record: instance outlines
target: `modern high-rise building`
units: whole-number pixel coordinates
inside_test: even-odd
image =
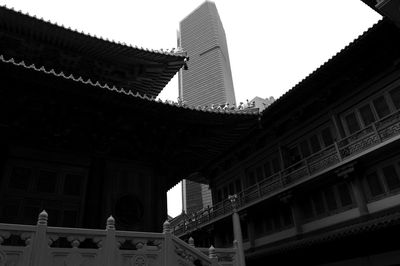
[[[188,214],[204,209],[212,206],[212,196],[210,188],[209,190],[209,185],[195,182],[185,179],[182,183],[182,193],[183,211]]]
[[[224,29],[217,10],[215,3],[206,1],[197,8],[180,22],[180,30],[178,33],[178,45],[183,48],[187,52],[190,59],[188,63],[188,70],[179,72],[179,95],[188,105],[197,106],[203,106],[218,105],[228,103],[231,105],[236,104],[228,51],[227,43]]]
[[[182,47],[188,54],[190,60],[187,64],[189,70],[179,71],[179,97],[189,105],[196,106],[203,106],[220,105],[228,103],[232,106],[236,104],[231,71],[225,32],[216,7],[215,3],[206,1],[180,22],[180,30],[178,33],[178,46]],[[184,180],[182,186],[183,210],[187,213],[191,213],[202,209],[212,204],[211,193],[207,185]]]

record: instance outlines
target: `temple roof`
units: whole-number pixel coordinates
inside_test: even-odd
[[[304,125],[311,118],[315,118],[316,114],[328,112],[327,108],[332,108],[333,104],[340,101],[349,96],[359,92],[361,88],[368,86],[380,78],[383,73],[393,71],[399,68],[400,52],[400,29],[389,20],[384,18],[366,31],[287,92],[275,101],[260,114],[259,127],[255,127],[234,146],[229,148],[231,158],[221,157],[204,167],[206,175],[210,175],[211,179],[215,177],[214,172],[226,171],[220,167],[226,162],[228,166],[239,157],[246,158],[259,152],[273,141],[283,137],[287,134],[293,133],[293,129]]]
[[[26,143],[23,145],[34,145],[47,150],[61,149],[67,152],[79,152],[83,150],[109,157],[127,160],[137,160],[150,165],[165,177],[167,186],[171,187],[181,180],[201,170],[203,166],[220,156],[240,139],[253,127],[257,126],[258,112],[247,112],[225,109],[199,109],[172,102],[163,103],[151,98],[92,80],[60,72],[0,55],[0,71],[4,86],[1,86],[0,113],[9,115],[5,116],[0,114],[0,124],[11,143]]]
[[[393,62],[400,54],[397,48],[400,43],[400,29],[387,19],[382,19],[349,44],[292,88],[274,102],[266,109],[262,113],[262,120],[264,124],[274,120],[277,116],[281,117],[282,114],[290,114],[293,109],[293,105],[299,107],[304,106],[317,99],[324,107],[339,95],[353,91],[355,87],[365,83],[379,71],[383,71],[385,68],[393,66]]]
[[[0,116],[0,124],[29,136],[25,141],[29,143],[34,139],[43,145],[66,149],[83,148],[111,156],[146,160],[156,164],[158,169],[167,177],[167,184],[170,188],[181,179],[190,175],[199,182],[203,173],[208,175],[207,168],[225,157],[241,158],[240,154],[230,154],[234,146],[253,147],[254,136],[265,133],[261,126],[268,127],[274,123],[284,121],[303,105],[314,104],[312,112],[354,87],[365,81],[372,73],[387,68],[398,55],[399,29],[386,20],[380,22],[277,100],[259,116],[256,112],[247,112],[221,108],[217,109],[189,107],[182,103],[158,102],[154,98],[164,86],[185,63],[186,54],[150,51],[104,40],[55,25],[0,6],[0,32],[6,33],[0,36],[0,68],[5,84],[0,105],[4,113],[12,111],[9,117]],[[119,73],[125,71],[125,75],[102,72],[111,67]],[[91,65],[99,65],[99,72],[92,72]],[[32,97],[42,105],[36,106],[30,101]],[[86,66],[80,63],[93,59],[93,63]],[[64,63],[63,58],[72,59],[73,63]],[[41,128],[43,121],[51,128]],[[67,116],[64,110],[70,110]],[[27,113],[31,119],[25,119]]]
[[[380,10],[376,8],[376,5],[378,1],[376,0],[360,0],[363,2],[378,13],[382,15],[381,11]]]
[[[203,112],[216,113],[230,114],[243,115],[258,115],[258,110],[250,107],[241,109],[237,108],[217,108],[193,106],[189,106],[182,102],[176,102],[168,100],[164,102],[159,99],[157,100],[153,97],[149,97],[146,95],[142,95],[139,93],[133,93],[132,91],[122,88],[110,85],[106,83],[102,83],[97,80],[86,79],[81,76],[79,76],[72,74],[66,74],[62,71],[58,72],[54,69],[48,69],[43,66],[37,66],[33,63],[29,64],[22,60],[22,61],[12,58],[7,59],[4,55],[0,54],[0,62],[2,63],[9,64],[23,68],[32,70],[61,78],[61,79],[70,80],[80,83],[107,90],[124,95],[131,97],[139,98],[144,100],[156,102],[160,104],[168,105],[184,109],[194,110]]]
[[[0,29],[5,35],[0,36],[0,41],[5,44],[0,45],[1,53],[19,60],[24,60],[28,63],[42,64],[49,69],[54,69],[58,72],[62,71],[89,78],[95,78],[102,82],[120,86],[128,90],[152,97],[156,97],[169,81],[184,64],[186,59],[186,53],[180,50],[173,51],[151,50],[113,41],[74,30],[10,9],[4,6],[0,6]],[[47,61],[45,57],[52,57],[52,62]],[[14,46],[14,50],[10,50],[10,43]]]

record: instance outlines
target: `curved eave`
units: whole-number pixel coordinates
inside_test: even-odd
[[[85,110],[81,117],[102,127],[94,128],[78,119],[73,124],[63,123],[61,127],[66,127],[62,132],[88,132],[84,137],[89,139],[89,150],[97,144],[91,144],[91,136],[102,134],[106,137],[117,142],[111,149],[109,156],[122,156],[122,158],[140,155],[144,159],[153,163],[157,163],[157,169],[162,169],[167,179],[166,186],[171,187],[183,178],[201,169],[216,158],[220,156],[252,128],[257,125],[258,117],[256,113],[236,112],[232,110],[198,110],[194,108],[169,102],[161,102],[152,98],[132,93],[132,91],[98,82],[60,73],[33,65],[26,65],[23,61],[17,62],[13,59],[7,59],[0,55],[0,66],[3,73],[10,73],[2,77],[5,84],[14,84],[2,87],[5,104],[10,107],[2,106],[12,113],[16,112],[29,113],[33,118],[26,127],[22,127],[20,135],[31,135],[32,141],[36,141],[36,136],[43,136],[39,122],[34,119],[46,119],[42,115],[49,112],[41,111],[35,115],[36,110],[29,110],[30,98],[35,96],[35,101],[42,103],[40,108],[45,110],[50,103],[58,103],[50,108],[61,108],[60,111],[54,111],[53,117],[57,117],[58,112],[63,115],[62,110],[71,109],[71,114]],[[72,144],[81,141],[79,138],[67,135],[66,140],[71,138]],[[11,95],[23,95],[24,103]],[[52,126],[50,117],[47,125]],[[120,137],[112,138],[118,132]],[[119,147],[121,141],[126,144]],[[5,118],[6,123],[12,118]],[[24,80],[18,80],[23,75]],[[68,145],[68,149],[74,146]],[[68,127],[73,127],[70,131]],[[16,92],[17,87],[20,91]]]
[[[174,58],[179,59],[186,58],[186,52],[173,52],[161,50],[148,49],[143,47],[134,46],[121,42],[119,42],[73,29],[47,20],[26,14],[20,11],[16,11],[12,8],[0,5],[0,25],[9,29],[29,34],[47,41],[52,41],[59,44],[60,46],[67,45],[76,41],[82,42],[82,49],[89,47],[100,54],[107,56],[115,56],[119,55],[132,56],[138,56],[155,60],[163,60],[166,58]]]
[[[169,101],[165,101],[157,100],[153,97],[148,97],[147,95],[143,95],[139,93],[133,93],[131,89],[121,88],[96,81],[97,80],[86,79],[80,76],[75,75],[71,74],[67,75],[63,72],[58,72],[53,69],[47,69],[43,66],[37,66],[34,64],[28,64],[23,61],[19,61],[13,58],[6,58],[4,55],[0,54],[0,61],[1,63],[13,65],[25,69],[29,69],[38,72],[57,77],[61,79],[70,80],[74,82],[80,83],[96,87],[128,96],[138,98],[149,101],[154,102],[157,104],[167,105],[181,109],[185,109],[190,110],[197,112],[215,113],[222,114],[227,114],[243,116],[243,115],[252,116],[257,116],[259,111],[247,112],[243,112],[239,110],[221,109],[200,109],[193,106],[184,105],[177,103]]]
[[[399,42],[400,31],[397,27],[386,19],[382,19],[335,55],[274,102],[262,112],[262,123],[266,124],[274,119],[277,115],[290,112],[294,106],[300,105],[311,97],[310,95],[315,95],[329,89],[332,83],[344,78],[352,79],[356,73],[362,75],[374,69],[377,72],[381,71],[378,66],[370,63],[367,67],[366,59],[376,60],[380,64],[387,64],[391,65],[390,59],[395,58],[388,53],[389,48],[392,52],[396,45],[393,41]],[[342,88],[335,88],[339,90]]]
[[[42,43],[52,45],[61,49],[70,49],[83,55],[95,58],[101,58],[107,61],[123,65],[129,70],[133,65],[141,65],[145,67],[155,64],[161,69],[154,74],[148,73],[148,77],[152,80],[141,82],[136,90],[149,96],[156,97],[177,72],[184,64],[186,57],[186,52],[175,52],[152,50],[141,47],[133,46],[94,36],[68,28],[12,10],[0,5],[0,29],[5,32],[16,34],[28,40],[32,39]]]

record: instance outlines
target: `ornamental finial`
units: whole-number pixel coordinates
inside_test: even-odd
[[[47,225],[48,217],[48,215],[46,211],[44,209],[38,216],[37,226],[38,225]]]
[[[163,233],[171,233],[171,226],[168,220],[166,220],[163,225]]]
[[[216,259],[217,257],[215,250],[216,249],[212,246],[214,245],[211,245],[208,251],[209,251],[209,258],[212,259]]]
[[[237,208],[237,194],[233,194],[235,195],[229,195],[228,198],[230,201],[232,205],[232,207],[235,211]]]
[[[115,229],[115,220],[113,216],[111,214],[107,220],[106,225],[106,229]]]
[[[188,244],[193,247],[195,247],[194,242],[194,240],[191,236],[188,240]]]

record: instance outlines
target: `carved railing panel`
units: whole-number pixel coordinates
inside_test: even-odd
[[[46,232],[47,242],[47,257],[48,265],[62,265],[69,266],[80,265],[84,266],[95,265],[101,260],[102,246],[106,238],[106,232],[103,230],[91,230],[75,228],[58,228],[48,227]]]
[[[339,154],[338,154],[334,151],[329,154],[328,154],[319,160],[317,160],[312,163],[310,163],[309,168],[310,174],[312,174],[323,170],[331,166],[340,162]]]
[[[309,175],[309,173],[306,165],[302,167],[294,170],[290,172],[285,173],[283,177],[283,183],[284,185],[288,185],[300,179]]]
[[[267,195],[273,191],[274,191],[282,187],[283,185],[283,183],[279,175],[276,175],[276,176],[272,178],[269,180],[264,180],[261,182],[260,183],[260,192],[261,196]]]
[[[119,249],[121,260],[122,265],[136,265],[140,266],[151,265],[162,265],[163,261],[162,252],[165,248],[164,238],[161,234],[154,233],[136,232],[122,231],[116,231],[116,238],[117,246]]]
[[[236,266],[238,262],[237,259],[237,250],[233,248],[215,248],[215,254],[217,258],[219,264],[223,266]],[[209,255],[209,249],[205,248],[198,248],[201,252],[207,255],[208,253]]]
[[[382,141],[391,138],[391,137],[399,134],[400,132],[400,113],[395,113],[397,114],[393,117],[395,118],[389,117],[387,118],[382,122],[377,123],[376,127],[378,131],[379,136]]]
[[[212,266],[212,264],[208,257],[204,254],[198,249],[189,245],[177,237],[171,236],[172,243],[172,247],[175,253],[178,258],[178,262],[183,265],[193,265]]]
[[[353,155],[357,153],[361,152],[374,145],[380,142],[378,135],[373,132],[362,136],[360,139],[355,140],[352,142],[342,147],[340,147],[340,154],[342,158],[345,158]]]
[[[32,242],[35,232],[35,226],[25,226],[5,224],[0,229],[0,265],[28,265],[31,252],[31,246]]]

